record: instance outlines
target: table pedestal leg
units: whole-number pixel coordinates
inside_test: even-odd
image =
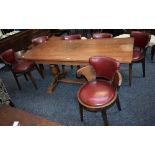
[[[64,78],[67,73],[68,72],[64,72],[60,73],[60,70],[58,65],[49,65],[51,72],[51,73],[53,77],[53,79],[51,83],[48,88],[48,91],[47,91],[49,94],[53,92],[55,89],[59,81],[59,79]]]

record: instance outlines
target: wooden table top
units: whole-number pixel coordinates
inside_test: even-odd
[[[11,106],[6,105],[2,104],[4,105],[0,105],[0,126],[12,126],[14,122],[15,121],[19,121],[19,124],[22,126],[58,126],[62,124],[59,123],[50,121],[40,117],[21,110],[16,108],[11,107]]]
[[[111,38],[98,40],[94,39],[82,40],[73,40],[67,41],[69,40],[63,40],[59,37],[51,37],[47,42],[39,45],[29,50],[23,55],[22,59],[32,60],[36,62],[36,63],[47,64],[64,64],[73,65],[71,64],[79,65],[88,64],[89,57],[94,56],[104,56],[111,57],[117,60],[121,63],[131,63],[132,59],[134,38]]]

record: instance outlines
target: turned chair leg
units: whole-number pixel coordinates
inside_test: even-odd
[[[81,104],[79,104],[79,108],[80,114],[81,122],[83,122],[83,108]]]
[[[14,103],[10,100],[9,106],[10,105],[11,107],[15,107]]]
[[[101,110],[102,116],[104,123],[105,126],[108,126],[108,121],[107,117],[106,110],[102,110],[102,112]]]
[[[66,71],[65,70],[65,65],[62,65],[62,72]]]
[[[20,85],[17,77],[15,73],[13,73],[13,75],[16,81],[17,85],[19,89],[20,90],[21,90],[21,86]]]
[[[36,90],[37,88],[37,86],[33,77],[32,76],[31,72],[28,72],[27,74],[30,78],[35,88]]]
[[[40,68],[39,69],[37,65],[35,65],[36,68],[41,77],[44,79],[44,75]]]
[[[142,62],[142,67],[143,73],[143,77],[145,77],[145,57]]]
[[[73,65],[71,65],[71,69],[73,69]]]
[[[77,70],[80,69],[80,65],[77,65]]]
[[[121,111],[121,107],[120,103],[119,96],[117,96],[116,102],[118,110]]]
[[[132,64],[133,63],[129,64],[129,86],[131,86],[132,80]]]
[[[27,82],[28,80],[28,79],[25,73],[24,76],[26,80]]]
[[[39,72],[44,79],[44,68],[43,64],[39,64],[39,68],[40,72]]]
[[[155,51],[155,46],[152,46],[151,53],[151,59],[153,62],[153,59]]]

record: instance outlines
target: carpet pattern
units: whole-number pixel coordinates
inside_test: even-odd
[[[18,77],[22,88],[21,92],[18,88],[14,78],[11,72],[6,69],[0,72],[0,76],[5,84],[9,94],[12,100],[16,107],[26,111],[53,121],[56,121],[65,125],[70,126],[99,126],[103,125],[103,121],[100,112],[96,113],[90,112],[84,110],[84,122],[80,122],[80,117],[78,103],[76,96],[76,94],[80,86],[79,84],[72,84],[60,83],[56,89],[55,92],[49,95],[47,93],[47,88],[52,78],[48,65],[45,65],[45,79],[43,80],[40,76],[37,71],[33,71],[32,75],[33,75],[35,79],[38,86],[38,90],[35,90],[30,80],[28,81],[25,80],[24,76]],[[109,125],[114,126],[150,126],[155,125],[155,96],[154,92],[155,84],[154,80],[155,78],[155,64],[151,62],[150,57],[150,49],[148,49],[146,57],[146,76],[144,79],[142,76],[142,68],[141,64],[133,64],[133,77],[131,89],[128,85],[128,65],[121,65],[120,69],[123,76],[123,82],[119,92],[120,101],[122,109],[119,113],[115,104],[107,110]],[[69,74],[66,76],[71,78],[75,77],[76,66],[72,71],[70,67],[67,67]]]

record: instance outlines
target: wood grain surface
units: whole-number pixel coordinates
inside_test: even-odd
[[[117,60],[121,63],[125,63],[129,64],[132,60],[133,48],[134,39],[132,38],[110,38],[98,40],[93,39],[83,40],[73,40],[67,41],[69,40],[63,40],[59,37],[52,37],[45,43],[37,46],[32,49],[28,50],[23,56],[22,59],[31,60],[35,61],[37,63],[46,64],[50,64],[79,65],[84,65],[88,64],[89,57],[94,56],[104,56],[111,57]]]

